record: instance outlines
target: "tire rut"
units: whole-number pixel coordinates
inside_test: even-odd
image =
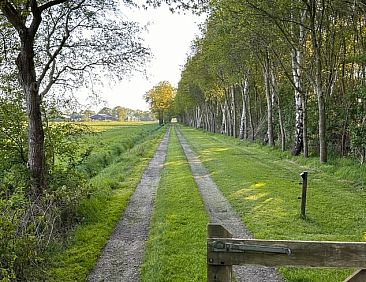
[[[235,238],[253,238],[252,234],[246,229],[239,216],[233,209],[210,176],[210,174],[192,150],[181,133],[179,129],[175,127],[177,135],[191,169],[192,174],[196,182],[203,201],[210,219],[211,223],[215,223],[223,225]],[[285,280],[280,275],[274,268],[255,266],[234,266],[233,269],[234,274],[237,281],[250,282],[281,282]]]
[[[88,277],[88,281],[92,282],[99,281],[125,281],[131,282],[140,280],[140,269],[143,259],[144,249],[150,227],[150,220],[156,193],[159,184],[161,172],[166,158],[167,148],[170,132],[170,127],[166,133],[153,158],[144,172],[140,182],[130,200],[121,219],[117,224],[114,231],[103,250],[93,270]]]

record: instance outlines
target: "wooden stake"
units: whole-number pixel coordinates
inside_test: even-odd
[[[212,265],[208,263],[207,274],[208,282],[231,282],[232,280],[232,266],[230,265],[224,265],[227,263],[223,262],[219,262],[221,263],[217,265]],[[232,238],[232,234],[228,231],[222,226],[218,224],[208,224],[208,238]],[[210,258],[208,255],[208,262],[210,262]]]
[[[300,174],[300,175],[302,178],[302,188],[301,205],[301,218],[304,219],[306,218],[306,208],[307,190],[307,183],[308,173],[309,172],[305,171]]]

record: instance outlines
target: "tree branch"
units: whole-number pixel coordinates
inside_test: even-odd
[[[42,13],[45,10],[57,5],[67,2],[69,0],[55,0],[48,2],[44,4],[39,7],[39,9]]]
[[[0,9],[8,20],[14,27],[18,32],[18,33],[25,30],[26,28],[25,24],[21,16],[21,15],[9,1],[5,0],[0,0]]]

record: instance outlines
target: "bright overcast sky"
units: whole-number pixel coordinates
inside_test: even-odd
[[[123,14],[130,20],[139,22],[143,25],[149,24],[148,31],[143,34],[145,45],[151,48],[153,58],[146,68],[148,79],[139,73],[134,74],[129,78],[111,87],[106,86],[100,93],[101,97],[107,103],[95,107],[94,110],[98,110],[105,106],[112,108],[116,106],[120,106],[133,109],[148,110],[148,104],[144,101],[143,96],[145,93],[160,81],[169,81],[173,86],[177,86],[180,78],[180,73],[190,49],[191,42],[199,33],[199,25],[204,20],[203,16],[199,17],[191,14],[172,14],[166,5],[160,8],[144,10],[122,8]]]

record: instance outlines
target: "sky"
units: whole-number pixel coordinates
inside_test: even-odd
[[[101,99],[106,103],[99,105],[95,105],[93,110],[98,110],[105,106],[112,108],[116,106],[120,106],[133,109],[148,110],[149,106],[143,98],[143,95],[155,85],[162,81],[169,81],[172,85],[176,87],[179,81],[182,68],[189,52],[192,40],[199,34],[199,24],[204,21],[204,16],[199,17],[190,13],[184,14],[172,14],[166,5],[157,9],[140,10],[136,9],[122,9],[123,14],[130,20],[139,22],[142,26],[149,24],[146,32],[143,33],[144,42],[151,50],[153,57],[146,67],[147,77],[140,73],[135,73],[131,76],[113,86],[105,86],[100,92]]]

